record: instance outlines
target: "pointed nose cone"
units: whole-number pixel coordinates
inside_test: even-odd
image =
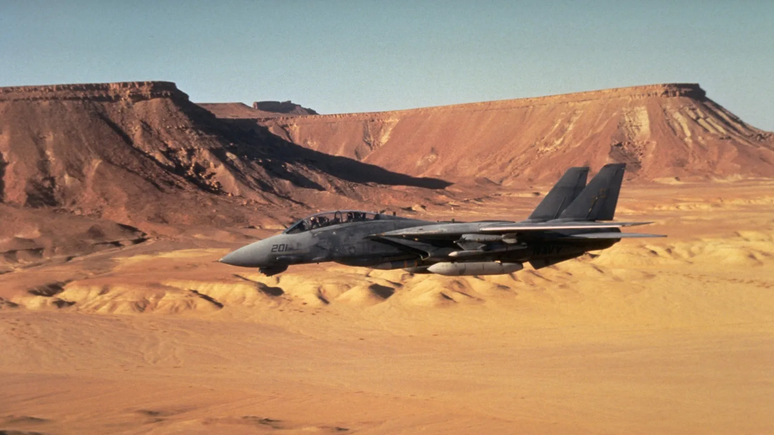
[[[263,252],[262,246],[260,242],[257,242],[238,249],[228,254],[219,260],[222,263],[235,266],[246,267],[262,267],[266,256]]]
[[[245,260],[238,250],[230,253],[220,259],[219,262],[230,265],[235,266],[242,266]]]

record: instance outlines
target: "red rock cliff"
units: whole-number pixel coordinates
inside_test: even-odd
[[[589,165],[596,169],[610,161],[629,163],[629,176],[641,180],[651,180],[666,177],[718,178],[774,175],[774,147],[769,133],[754,128],[709,99],[697,84],[665,84],[612,89],[535,98],[497,101],[386,112],[277,118],[258,121],[275,134],[295,143],[327,153],[349,157],[415,176],[432,176],[460,182],[482,178],[505,184],[519,184],[529,180],[544,181],[556,179],[566,167],[578,165]]]

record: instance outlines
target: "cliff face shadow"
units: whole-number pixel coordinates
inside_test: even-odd
[[[4,192],[5,188],[4,177],[6,169],[9,163],[6,161],[4,156],[2,152],[0,152],[0,204],[4,199]]]
[[[375,165],[365,163],[346,157],[329,155],[315,150],[309,149],[283,139],[270,132],[267,127],[259,126],[253,119],[221,119],[220,121],[232,127],[230,133],[239,136],[239,142],[246,143],[258,147],[271,149],[271,155],[282,161],[287,162],[301,163],[337,178],[347,181],[359,183],[372,183],[395,186],[406,186],[433,189],[443,189],[453,184],[443,179],[424,177],[415,177],[390,171]],[[279,169],[266,167],[274,172]],[[274,162],[275,166],[280,166],[281,162]]]
[[[348,181],[360,183],[374,183],[386,185],[394,185],[418,187],[430,189],[443,189],[454,184],[442,179],[423,177],[415,177],[404,174],[389,171],[378,166],[360,162],[346,157],[334,156],[306,148],[278,138],[284,142],[281,147],[286,153],[286,159],[300,160],[320,170],[338,178]]]

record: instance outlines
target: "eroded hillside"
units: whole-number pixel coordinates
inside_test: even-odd
[[[534,98],[488,102],[388,112],[277,118],[258,120],[276,135],[294,143],[330,154],[345,156],[410,175],[438,177],[458,182],[477,180],[513,185],[530,181],[544,182],[555,179],[568,166],[586,165],[597,168],[611,161],[628,163],[629,178],[647,181],[665,178],[719,179],[753,177],[770,177],[774,172],[774,147],[770,133],[752,127],[707,97],[697,84],[667,84],[625,88]]]
[[[393,173],[349,159],[332,157],[285,142],[261,131],[241,131],[231,128],[190,101],[173,83],[163,82],[124,83],[0,88],[0,200],[11,205],[36,208],[50,207],[126,223],[158,222],[193,223],[221,226],[247,223],[254,209],[273,205],[285,207],[306,203],[318,193],[323,191],[358,199],[358,185],[373,182],[392,185],[424,186],[423,181]],[[448,184],[436,183],[433,187],[442,187]]]
[[[332,208],[343,206],[376,208],[382,206],[379,199],[409,196],[409,192],[388,193],[382,185],[397,186],[429,192],[449,185],[441,180],[420,179],[388,171],[347,158],[331,156],[287,142],[263,130],[234,128],[188,100],[188,96],[170,82],[130,82],[117,83],[0,88],[0,243],[0,270],[34,264],[52,257],[65,259],[127,244],[129,240],[143,240],[185,232],[185,227],[198,226],[206,230],[191,230],[195,237],[224,228],[269,227],[275,229],[319,207]],[[229,235],[217,234],[219,239],[231,239]]]

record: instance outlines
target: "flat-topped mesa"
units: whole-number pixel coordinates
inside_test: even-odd
[[[577,101],[618,98],[627,97],[631,99],[653,97],[689,97],[697,99],[704,99],[707,93],[701,88],[699,84],[691,83],[671,83],[669,84],[659,84],[627,87],[606,89],[602,90],[573,93],[527,99],[530,100],[555,100]]]
[[[623,99],[632,100],[648,98],[668,98],[685,97],[700,100],[706,99],[706,93],[699,84],[683,83],[671,83],[617,88],[553,95],[549,96],[468,103],[379,112],[349,113],[325,115],[307,115],[302,117],[296,116],[292,117],[296,122],[301,118],[354,118],[369,117],[375,114],[406,114],[428,112],[494,110],[585,102],[604,100]],[[280,120],[290,116],[280,116],[274,120]]]
[[[285,101],[281,102],[277,101],[258,101],[253,103],[252,108],[258,110],[268,112],[278,113],[290,115],[318,115],[318,113],[313,110],[294,103],[291,101]]]
[[[473,108],[477,106],[493,108],[529,107],[550,104],[555,104],[601,100],[624,99],[637,99],[658,97],[663,98],[688,97],[700,100],[706,98],[706,93],[699,84],[679,83],[661,84],[616,88],[554,95],[539,97],[503,100],[475,103],[460,104],[445,106],[429,107],[425,109],[456,109]]]
[[[174,82],[154,81],[143,81],[141,82],[128,82],[85,84],[71,84],[7,87],[0,88],[0,101],[27,101],[50,100],[72,100],[119,101],[126,100],[134,102],[159,98],[169,98],[180,101],[188,101],[188,95],[178,89]]]
[[[198,103],[196,104],[210,112],[218,118],[227,119],[266,119],[282,117],[294,117],[314,115],[319,115],[316,111],[288,101],[281,102],[277,101],[262,101],[253,103],[252,107],[241,103]]]
[[[538,97],[421,108],[397,111],[257,119],[258,123],[285,140],[329,154],[347,157],[413,176],[434,177],[462,183],[482,178],[505,185],[556,180],[567,166],[601,167],[610,162],[628,163],[627,177],[648,180],[673,177],[706,179],[736,177],[770,177],[774,172],[774,144],[771,133],[750,126],[709,98],[698,84],[658,84]]]
[[[449,185],[441,180],[416,179],[344,158],[336,158],[282,141],[266,131],[249,131],[238,122],[226,123],[192,102],[170,82],[137,82],[0,88],[0,204],[20,207],[52,209],[142,226],[146,223],[184,225],[244,225],[269,216],[259,207],[278,207],[284,210],[304,209],[306,203],[332,208],[374,196],[372,183],[439,188]],[[241,111],[255,111],[244,105],[226,105]],[[0,239],[4,238],[3,223],[0,217]],[[320,191],[334,192],[320,200]]]

